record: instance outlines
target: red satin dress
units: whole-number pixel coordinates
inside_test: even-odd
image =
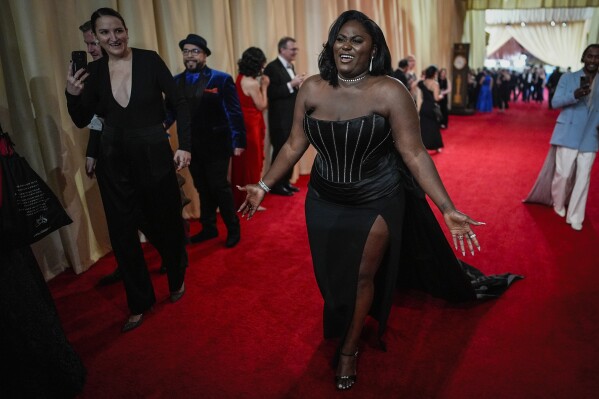
[[[264,140],[266,128],[262,112],[255,105],[251,97],[244,94],[241,85],[241,80],[244,75],[239,74],[236,79],[236,86],[245,124],[246,130],[247,147],[241,156],[232,156],[231,182],[233,186],[235,205],[237,208],[245,201],[246,193],[238,190],[235,185],[243,186],[247,184],[257,183],[260,180],[264,161]]]

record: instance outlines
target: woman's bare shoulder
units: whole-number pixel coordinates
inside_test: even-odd
[[[252,77],[247,76],[243,76],[241,83],[245,86],[249,88],[259,87],[259,83],[258,80]]]
[[[329,83],[323,79],[320,75],[313,75],[304,80],[300,88],[299,95],[304,97],[309,98],[315,94],[321,92]]]
[[[323,79],[319,74],[315,74],[317,75],[312,75],[303,81],[301,88],[307,87],[305,88],[311,90],[320,88],[324,85],[328,85],[328,82]]]
[[[379,76],[376,81],[377,89],[376,93],[386,98],[390,99],[393,101],[397,101],[398,99],[411,100],[412,96],[406,87],[399,80],[389,76]]]

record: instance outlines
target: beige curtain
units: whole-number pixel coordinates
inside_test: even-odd
[[[586,7],[595,7],[599,6],[599,0],[465,0],[466,6],[468,10],[502,9],[552,8],[563,8]]]
[[[485,18],[485,11],[474,10],[472,11],[467,11],[464,21],[464,26],[462,38],[462,43],[470,43],[470,49],[469,64],[471,68],[477,69],[483,67],[486,54],[486,38],[485,29],[486,25]]]
[[[502,47],[507,42],[512,38],[511,32],[504,26],[491,26],[484,29],[489,35],[488,43],[486,47],[486,57],[492,54]]]
[[[0,0],[0,121],[4,129],[11,133],[19,153],[26,157],[32,166],[49,183],[75,222],[35,244],[34,250],[46,278],[51,278],[71,266],[77,274],[83,272],[111,249],[101,201],[96,181],[87,177],[84,171],[88,130],[74,127],[67,112],[64,92],[66,71],[71,51],[84,48],[78,26],[89,18],[93,10],[106,6],[116,8],[123,16],[128,26],[131,46],[157,50],[174,74],[183,70],[178,42],[192,31],[206,38],[212,54],[208,61],[209,66],[236,75],[236,63],[243,50],[250,46],[262,47],[269,60],[276,58],[278,38],[289,35],[296,38],[300,49],[296,70],[312,75],[318,73],[317,59],[331,23],[343,10],[356,9],[364,11],[380,25],[385,33],[394,63],[408,54],[416,55],[418,71],[433,63],[441,67],[449,65],[451,46],[461,38],[465,6],[461,0],[154,0]],[[186,217],[198,217],[198,200],[189,175],[184,172],[189,181],[184,190],[194,201],[186,210]],[[308,152],[300,164],[299,171],[308,173],[314,156],[314,152]],[[173,145],[176,145],[176,128],[172,128]]]
[[[487,29],[490,33],[489,45],[487,49],[487,54],[491,54],[512,37],[537,58],[545,63],[566,68],[570,67],[574,70],[581,68],[580,57],[587,44],[588,33],[585,22],[569,22],[566,27],[558,26],[552,27],[547,24],[528,24],[524,27],[518,26],[494,26]]]
[[[594,9],[592,17],[586,22],[588,25],[588,32],[589,32],[587,40],[587,44],[599,43],[599,7]]]
[[[470,44],[470,65],[475,68],[483,68],[486,56],[495,52],[512,37],[539,59],[549,64],[566,68],[570,66],[575,69],[580,67],[580,55],[587,44],[599,42],[599,1],[581,1],[569,5],[583,8],[566,9],[562,8],[548,9],[516,9],[537,7],[541,3],[547,7],[565,7],[568,1],[543,1],[539,0],[523,1],[507,0],[499,2],[483,0],[479,1],[473,0],[465,4],[470,9],[466,12],[462,41]],[[484,10],[483,4],[502,10]],[[552,20],[556,21],[558,26],[552,27],[548,24]],[[560,26],[562,21],[567,21],[567,27]],[[526,22],[526,27],[520,26],[520,22]]]

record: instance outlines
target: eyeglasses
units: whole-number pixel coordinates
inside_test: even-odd
[[[196,48],[194,49],[183,49],[182,52],[183,55],[187,55],[191,53],[191,54],[196,55],[197,55],[203,52],[203,50]]]

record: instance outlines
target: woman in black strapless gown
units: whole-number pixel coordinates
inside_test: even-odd
[[[339,338],[339,347],[334,359],[336,365],[335,384],[338,389],[349,389],[356,381],[356,366],[359,340],[366,317],[370,314],[379,321],[379,335],[384,332],[391,306],[392,293],[398,285],[422,289],[434,295],[454,300],[465,300],[498,294],[514,277],[509,275],[492,278],[484,277],[475,269],[461,263],[455,256],[426,201],[425,192],[440,209],[453,238],[455,248],[465,254],[481,248],[471,226],[481,225],[454,207],[420,138],[419,118],[411,95],[399,81],[387,76],[391,71],[391,57],[382,32],[376,24],[360,11],[345,11],[331,26],[328,39],[319,58],[320,75],[305,80],[297,96],[292,132],[269,171],[259,183],[240,188],[248,194],[240,209],[243,216],[252,217],[269,189],[298,161],[311,143],[318,153],[313,166],[305,208],[310,246],[316,278],[325,303],[323,316],[325,338]]]

